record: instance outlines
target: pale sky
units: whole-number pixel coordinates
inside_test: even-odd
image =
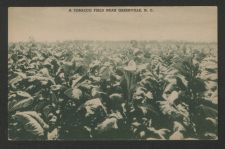
[[[134,7],[137,8],[152,8],[153,12],[144,13],[136,12],[131,13],[123,12],[91,12],[87,13],[81,12],[69,12],[68,9],[77,7],[10,7],[8,11],[9,16],[8,21],[9,37],[9,41],[27,41],[29,37],[33,37],[37,41],[53,41],[60,40],[58,41],[69,40],[160,40],[158,41],[167,40],[181,40],[199,42],[197,41],[210,42],[217,42],[217,7],[213,6],[182,6],[180,7]],[[112,8],[128,8],[130,7],[110,7]],[[81,8],[89,8],[87,7],[78,7]],[[106,8],[111,8],[109,7],[103,7]]]

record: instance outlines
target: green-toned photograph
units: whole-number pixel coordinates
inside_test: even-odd
[[[217,31],[217,6],[195,6],[135,7],[8,7],[8,14],[8,140],[127,140],[218,140],[218,62]]]

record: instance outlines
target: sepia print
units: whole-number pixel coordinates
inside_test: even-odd
[[[8,14],[8,136],[8,140],[218,140],[218,96],[217,19],[217,7],[211,6],[193,6],[141,7],[134,7],[8,7]]]

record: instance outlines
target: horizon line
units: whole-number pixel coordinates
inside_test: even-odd
[[[166,40],[140,40],[136,39],[114,40],[102,40],[96,39],[98,40],[91,39],[85,40],[87,39],[76,39],[60,40],[55,40],[51,41],[47,40],[37,40],[33,39],[31,40],[27,39],[29,40],[12,41],[8,41],[8,43],[12,43],[27,42],[32,42],[30,41],[39,42],[45,42],[49,43],[62,42],[66,42],[71,41],[69,42],[78,41],[94,42],[127,42],[131,41],[144,42],[180,42],[195,43],[218,43],[218,41],[199,41],[183,40],[168,40],[170,39]]]

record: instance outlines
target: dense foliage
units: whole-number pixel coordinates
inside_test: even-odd
[[[68,139],[72,140],[83,139],[135,139],[156,140],[160,139],[179,140],[206,139],[217,139],[218,116],[217,111],[217,48],[215,44],[206,43],[162,42],[135,42],[137,41],[125,42],[72,41],[49,43],[40,43],[31,41],[29,42],[10,43],[8,51],[8,86],[9,90],[8,95],[8,126],[9,139],[16,140],[59,140]]]

